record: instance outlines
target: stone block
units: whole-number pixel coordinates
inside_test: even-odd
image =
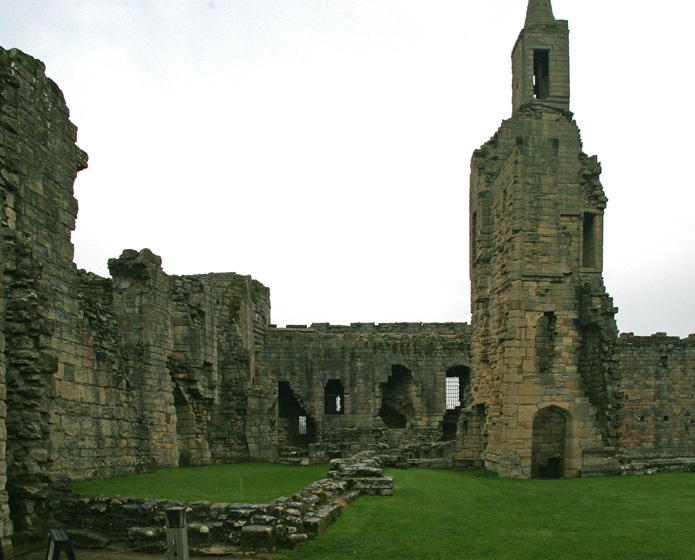
[[[243,549],[247,551],[264,552],[274,552],[277,548],[277,541],[273,531],[273,527],[267,526],[248,525],[242,528],[240,536],[240,544]]]
[[[322,534],[329,526],[333,524],[340,514],[342,510],[342,506],[338,503],[334,503],[320,509],[304,519],[304,529],[307,534],[313,537]]]
[[[363,494],[384,496],[393,495],[394,485],[394,481],[393,477],[384,477],[380,478],[358,478],[350,479],[350,486],[352,491],[358,491]]]

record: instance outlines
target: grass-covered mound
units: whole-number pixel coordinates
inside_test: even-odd
[[[302,467],[263,463],[235,464],[160,470],[153,474],[144,474],[73,483],[74,494],[97,494],[141,498],[159,498],[186,501],[235,502],[265,503],[281,496],[290,496],[315,481],[325,478],[328,471],[328,465],[324,464]]]
[[[351,505],[329,531],[302,548],[281,554],[278,560],[333,560],[351,558],[366,560],[450,560],[454,559],[537,560],[689,560],[695,558],[695,475],[675,474],[653,476],[555,480],[551,481],[499,479],[489,474],[428,470],[389,471],[397,478],[394,497],[362,497]]]

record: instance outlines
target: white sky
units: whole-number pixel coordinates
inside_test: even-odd
[[[488,140],[511,111],[511,50],[524,21],[527,0],[20,0],[0,0],[0,46],[18,48],[46,63],[48,75],[60,85],[79,131],[78,145],[90,154],[89,169],[80,173],[75,188],[81,211],[73,237],[77,265],[106,276],[106,262],[126,248],[149,248],[163,257],[163,267],[171,275],[229,271],[252,275],[271,289],[274,323],[433,321],[469,321],[468,238],[468,180],[471,152]],[[609,202],[605,224],[605,279],[617,307],[619,329],[645,335],[658,331],[683,336],[695,331],[695,176],[691,171],[695,125],[692,108],[695,3],[691,0],[553,0],[555,17],[570,20],[573,110],[582,132],[587,154],[598,154],[604,169],[602,180]]]

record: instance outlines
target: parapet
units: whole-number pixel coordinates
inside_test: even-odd
[[[684,338],[681,338],[677,336],[670,336],[664,332],[659,332],[655,333],[650,336],[635,336],[633,332],[622,332],[619,337],[619,343],[625,345],[641,346],[670,344],[695,344],[695,333],[691,334]]]
[[[466,323],[455,322],[441,323],[423,323],[413,322],[391,323],[359,323],[347,325],[332,325],[328,323],[313,323],[309,326],[305,325],[288,325],[282,328],[270,324],[270,328],[280,331],[309,331],[319,333],[344,334],[466,334],[470,332],[470,325]]]

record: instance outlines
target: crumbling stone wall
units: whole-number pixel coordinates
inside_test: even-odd
[[[161,259],[147,250],[139,251],[125,250],[119,258],[109,260],[109,270],[113,278],[114,312],[121,326],[123,341],[127,355],[126,373],[135,390],[136,407],[140,416],[142,433],[141,443],[142,455],[153,467],[174,467],[178,465],[178,456],[176,446],[176,423],[174,419],[174,399],[173,382],[168,366],[168,359],[173,353],[172,313],[173,303],[170,297],[171,281],[161,268]]]
[[[445,382],[447,371],[456,366],[469,367],[469,326],[462,323],[429,324],[425,323],[381,324],[365,323],[340,326],[325,324],[268,329],[262,359],[263,383],[273,398],[280,401],[277,409],[270,410],[275,428],[272,439],[287,452],[299,447],[315,444],[313,448],[322,453],[329,451],[343,456],[382,443],[394,447],[419,442],[435,442],[442,439],[445,413]],[[301,415],[307,420],[307,434],[298,433],[296,424]],[[336,394],[329,386],[342,388],[340,410],[335,409]],[[287,413],[283,409],[283,397],[294,402],[286,405]],[[397,414],[403,423],[389,421]]]
[[[695,334],[683,339],[660,333],[649,337],[635,336],[630,333],[623,333],[620,337],[618,346],[621,377],[620,389],[624,394],[624,406],[621,411],[619,429],[619,450],[624,462],[657,459],[692,457],[695,438]]]
[[[315,482],[289,497],[280,497],[267,504],[190,502],[176,502],[160,499],[144,499],[82,495],[65,499],[52,505],[49,527],[63,527],[76,546],[93,547],[126,541],[131,547],[150,552],[160,552],[166,548],[165,510],[171,507],[185,507],[187,512],[187,534],[192,554],[204,554],[212,549],[219,555],[220,544],[228,554],[243,551],[274,551],[280,548],[291,548],[320,535],[332,525],[346,506],[362,495],[389,496],[394,493],[394,480],[392,476],[384,476],[382,467],[393,466],[398,459],[392,456],[368,451],[347,459],[333,460],[327,478]]]
[[[0,265],[0,549],[2,553],[2,558],[8,558],[12,556],[12,545],[10,539],[13,532],[12,522],[10,518],[9,499],[6,487],[7,482],[6,441],[7,436],[5,419],[7,411],[5,402],[6,398],[6,383],[4,321],[4,291],[2,282],[3,276],[3,269]],[[0,262],[2,262],[4,243],[0,237]]]
[[[7,395],[7,460],[8,488],[15,526],[20,529],[31,525],[32,497],[44,497],[49,482],[55,485],[60,481],[53,478],[56,447],[60,449],[60,436],[52,437],[56,430],[56,380],[62,373],[57,356],[64,354],[64,363],[72,364],[79,359],[77,348],[83,344],[78,327],[80,320],[76,296],[72,246],[70,236],[75,224],[77,205],[71,190],[77,172],[86,167],[87,155],[75,146],[76,128],[69,120],[69,114],[61,92],[53,82],[45,77],[42,63],[16,50],[7,51],[0,49],[0,91],[2,106],[0,145],[0,188],[5,302],[5,348]]]
[[[3,424],[0,428],[0,456],[7,461],[8,489],[14,523],[20,530],[31,531],[41,508],[56,490],[69,488],[69,479],[110,476],[181,464],[250,458],[246,430],[246,393],[265,402],[265,393],[253,393],[255,358],[269,315],[269,291],[249,278],[233,274],[196,277],[171,277],[162,272],[161,259],[148,250],[128,250],[108,263],[114,279],[106,279],[75,269],[71,236],[78,210],[72,187],[77,172],[86,167],[87,155],[75,146],[76,131],[59,88],[44,75],[44,64],[20,52],[0,50],[0,93],[2,100],[0,147],[0,181],[4,322],[6,377],[1,377],[0,389],[7,385],[7,447],[5,455]],[[12,524],[1,516],[8,508],[0,487],[0,537],[10,533]],[[255,425],[253,453],[266,432]]]
[[[275,449],[269,446],[269,426],[267,420],[267,410],[275,404],[268,396],[268,390],[257,379],[256,372],[259,368],[257,358],[265,342],[265,332],[270,320],[270,292],[265,286],[249,277],[230,273],[212,273],[205,275],[198,275],[191,278],[203,283],[217,297],[217,367],[219,383],[217,405],[209,413],[209,436],[211,455],[216,460],[270,459],[275,456]]]

